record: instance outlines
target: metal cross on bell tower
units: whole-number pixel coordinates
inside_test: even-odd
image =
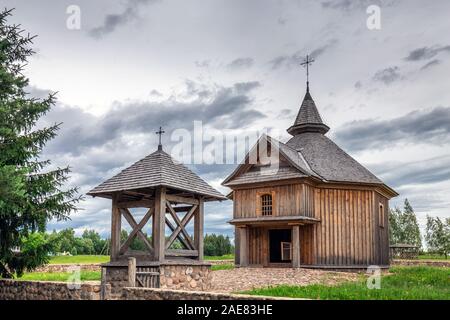
[[[161,126],[160,125],[159,130],[160,131],[154,132],[159,135],[159,139],[158,150],[162,150],[162,134],[166,133],[164,132],[166,131],[163,131]]]
[[[299,64],[302,65],[304,67],[306,67],[307,75],[307,91],[309,94],[309,65],[316,61],[308,56],[307,54],[306,59],[303,63]]]

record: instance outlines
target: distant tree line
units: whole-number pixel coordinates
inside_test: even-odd
[[[39,241],[46,244],[45,249],[50,255],[56,255],[66,253],[73,255],[109,255],[110,240],[102,238],[100,234],[94,230],[84,230],[81,236],[76,236],[74,229],[68,228],[58,232],[54,231],[48,234],[43,233],[38,239],[34,239],[33,242]],[[207,234],[204,239],[204,254],[210,256],[219,256],[233,253],[234,248],[231,243],[230,238],[227,236],[212,234]],[[146,246],[143,240],[136,236],[129,247],[132,250],[141,251],[146,250]],[[170,248],[173,249],[182,249],[183,247],[179,240],[175,240]],[[129,234],[126,230],[121,230],[121,243],[125,242],[128,238]],[[152,238],[144,233],[148,241],[152,243]]]
[[[389,219],[390,244],[408,244],[416,246],[421,250],[422,248],[422,237],[415,212],[408,200],[405,198],[403,210],[396,208],[390,210]],[[450,254],[450,217],[443,220],[438,217],[431,217],[427,215],[427,221],[424,239],[427,247],[427,252],[442,255],[446,257]]]

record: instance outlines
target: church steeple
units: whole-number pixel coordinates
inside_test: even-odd
[[[287,130],[289,134],[294,136],[301,133],[306,132],[318,132],[324,134],[328,132],[330,128],[326,125],[323,122],[313,99],[309,91],[307,91],[294,124]]]
[[[307,90],[296,119],[293,125],[287,130],[289,134],[294,136],[301,133],[306,132],[318,132],[324,134],[328,132],[330,128],[326,125],[323,122],[309,90],[309,66],[314,60],[309,58],[307,54],[305,62],[301,63],[301,65],[306,67],[307,73]]]

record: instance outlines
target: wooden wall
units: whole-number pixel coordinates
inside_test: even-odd
[[[368,265],[372,264],[387,265],[389,261],[385,253],[380,253],[381,250],[388,251],[387,224],[385,220],[385,228],[379,228],[378,213],[379,202],[383,202],[386,220],[388,218],[388,203],[387,199],[373,191],[329,189],[316,189],[315,194],[316,209],[315,216],[322,221],[314,227],[315,231],[313,237],[315,243],[314,250],[314,264],[323,265]]]
[[[234,193],[234,218],[248,218],[257,216],[257,210],[258,200],[257,195],[266,192],[270,193],[273,191],[275,192],[273,216],[289,216],[302,214],[303,215],[311,217],[314,215],[314,188],[308,185],[302,184],[291,184],[287,185],[259,188],[235,190]]]
[[[300,215],[311,216],[321,219],[319,223],[312,225],[305,225],[300,228],[300,250],[301,264],[330,266],[383,265],[389,265],[388,212],[388,199],[373,190],[354,190],[326,188],[315,188],[308,185],[295,185],[279,186],[241,190],[235,190],[234,197],[235,207],[234,218],[256,217],[257,193],[275,191],[276,195],[274,214],[279,216],[284,215]],[[264,264],[268,250],[268,234],[261,229],[249,228],[249,264],[258,265]],[[383,204],[384,212],[384,228],[380,227],[379,214],[379,204]]]

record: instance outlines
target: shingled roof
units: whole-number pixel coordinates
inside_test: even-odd
[[[322,119],[320,115],[313,99],[308,90],[305,95],[296,119],[293,125],[287,130],[290,134],[294,135],[303,132],[318,132],[324,134],[329,131],[329,127],[323,123]]]
[[[171,156],[159,148],[158,150],[130,166],[111,178],[102,183],[87,193],[88,195],[97,196],[102,196],[110,194],[113,192],[146,188],[151,188],[163,186],[177,190],[185,191],[205,196],[210,199],[221,200],[225,200],[226,198],[197,175],[182,164],[174,161]]]
[[[276,142],[281,155],[288,160],[292,167],[298,170],[297,177],[292,171],[285,168],[279,173],[273,173],[271,180],[268,176],[259,178],[262,181],[269,181],[306,177],[318,179],[324,182],[380,185],[389,190],[392,195],[398,194],[386,185],[373,174],[344,151],[324,134],[330,129],[324,124],[315,104],[309,92],[307,92],[304,99],[297,117],[294,123],[287,131],[294,136],[285,144],[277,141],[271,137],[267,137],[269,142]],[[242,163],[235,171],[224,180],[223,185],[230,186],[257,182],[258,179],[253,172],[250,174],[239,168],[244,168]],[[258,144],[262,140],[258,140]]]

